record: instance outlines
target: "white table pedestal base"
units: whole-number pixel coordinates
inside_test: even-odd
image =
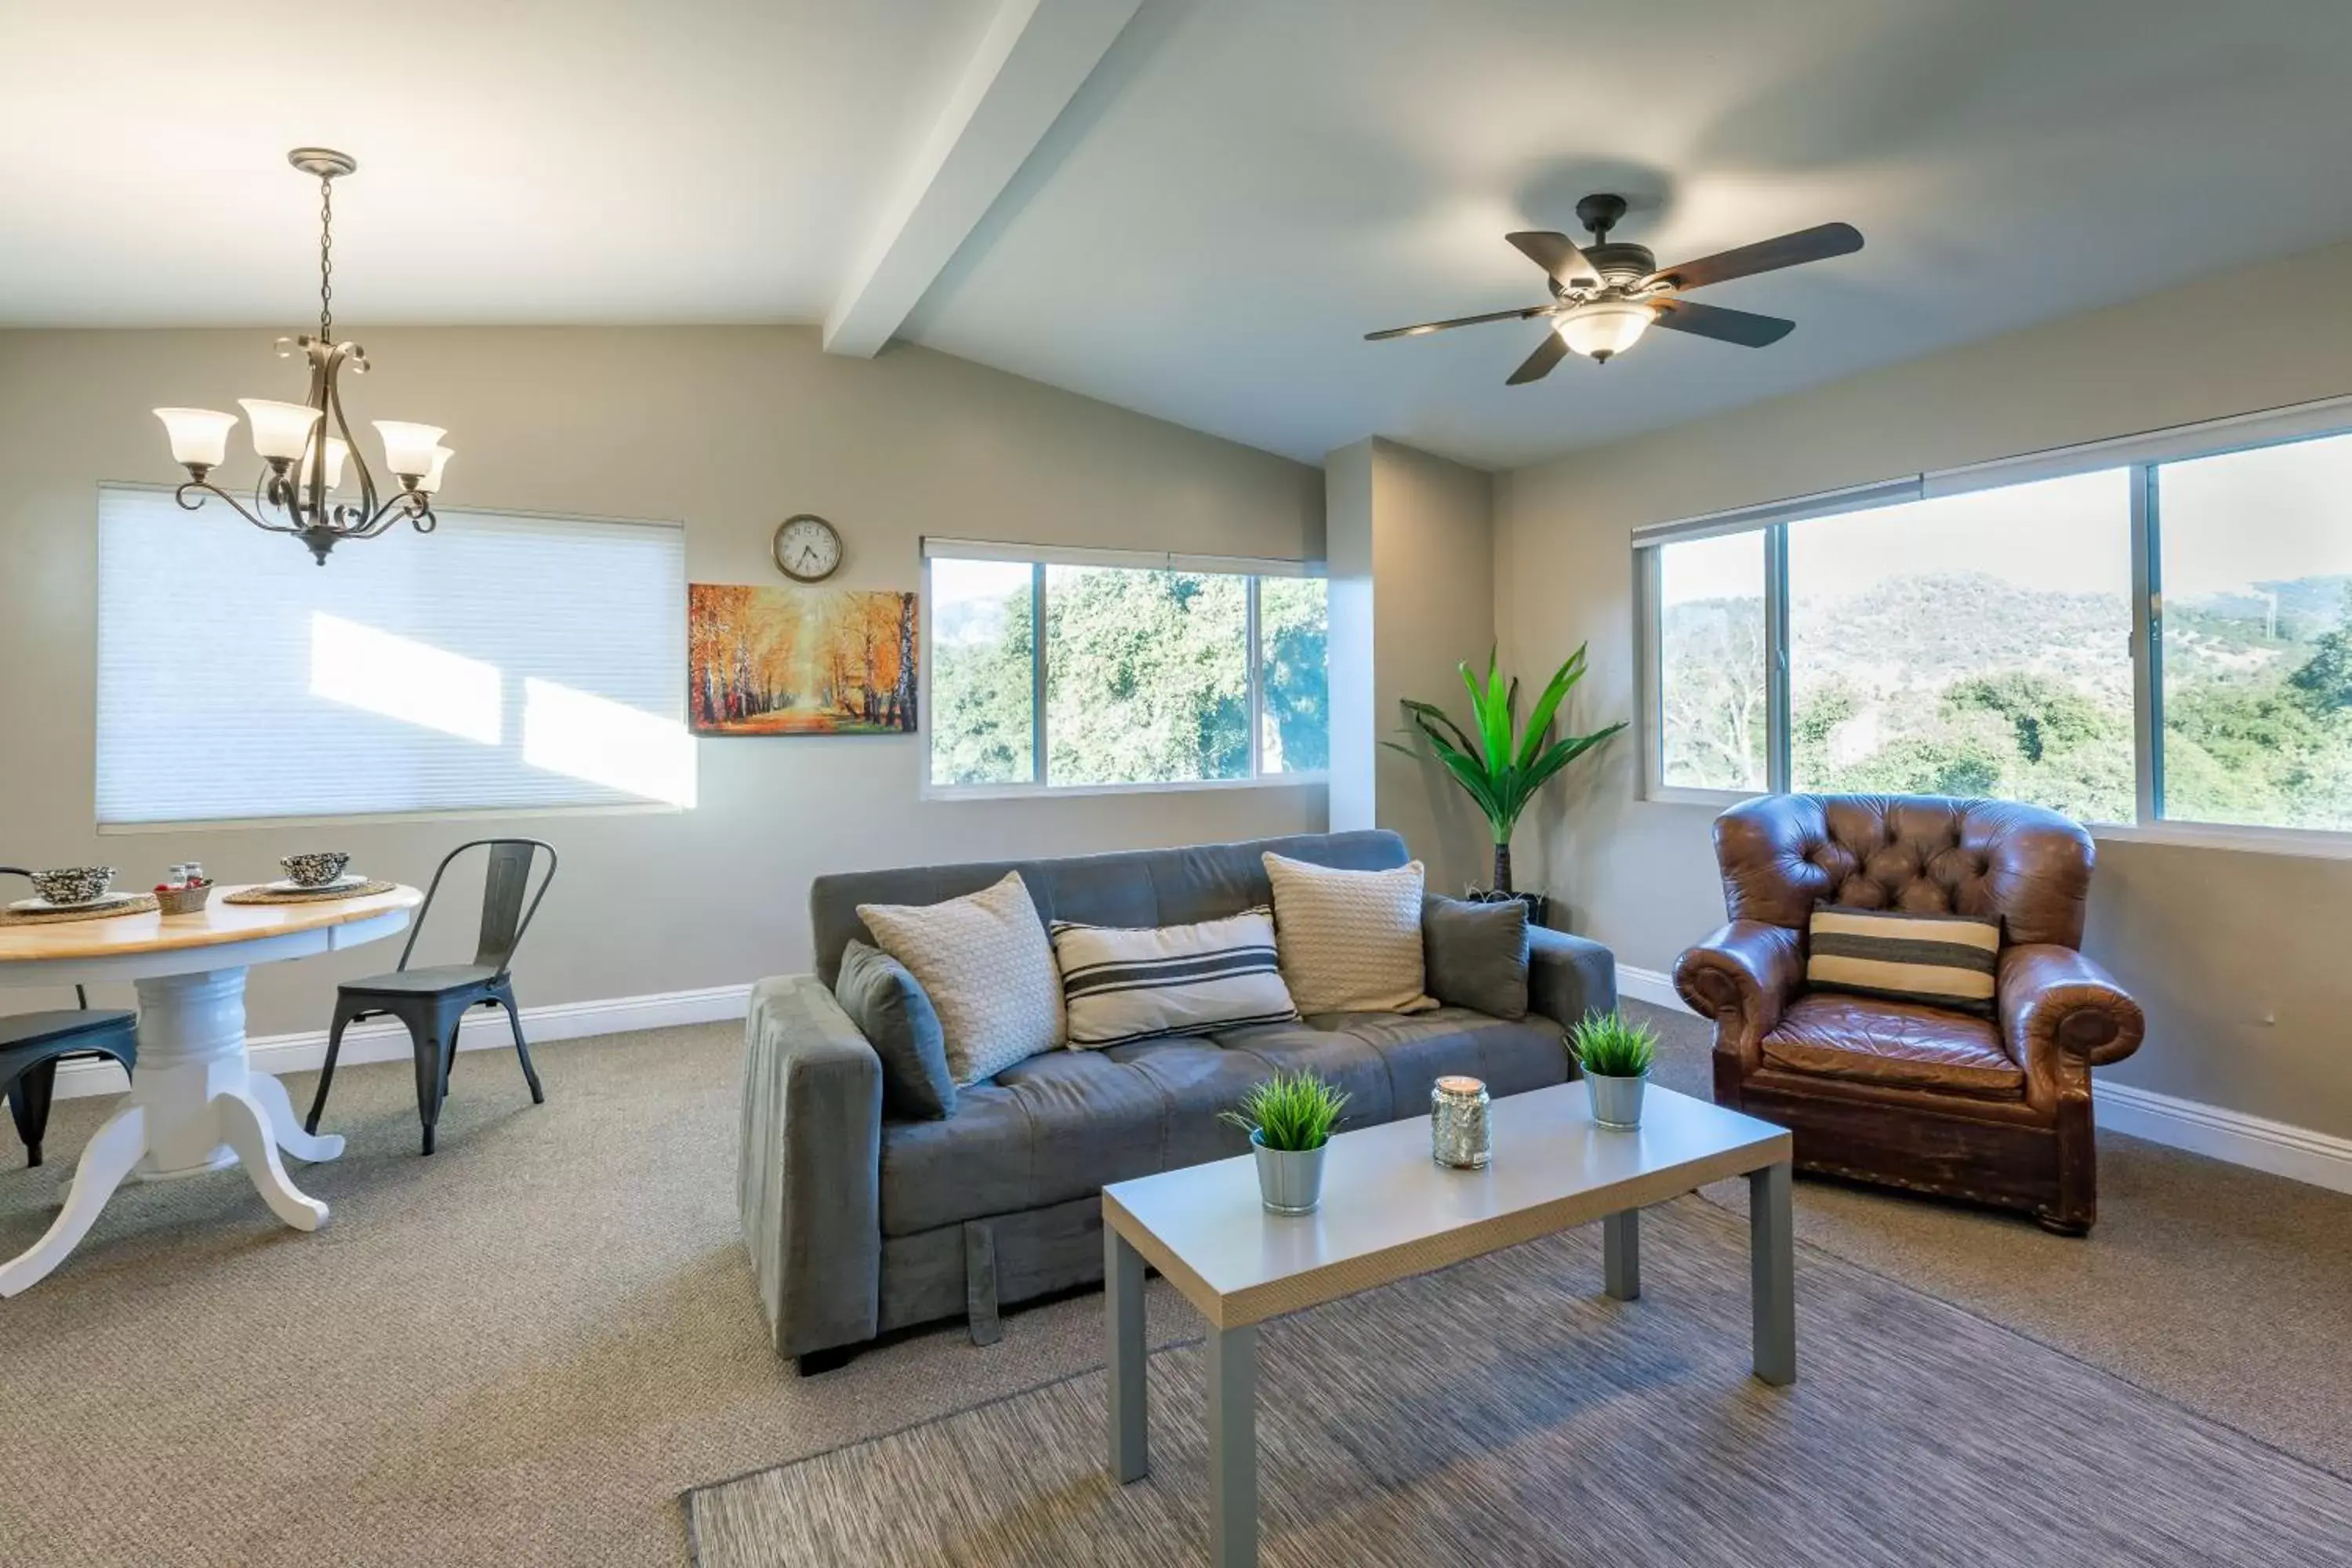
[[[307,1134],[285,1089],[274,1077],[251,1069],[247,1049],[244,999],[247,971],[240,966],[194,973],[139,978],[139,1052],[131,1091],[87,1144],[56,1222],[32,1247],[0,1268],[0,1297],[14,1296],[47,1276],[85,1237],[115,1189],[128,1180],[165,1180],[200,1174],[241,1163],[263,1199],[281,1221],[300,1231],[315,1230],[328,1218],[328,1205],[304,1194],[289,1179],[279,1159],[279,1150],[308,1162],[331,1160],[343,1152],[341,1136]]]

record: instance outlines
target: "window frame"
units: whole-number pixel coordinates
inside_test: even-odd
[[[391,810],[211,817],[103,820],[97,801],[96,763],[100,719],[94,652],[91,686],[91,831],[99,837],[236,832],[293,828],[518,821],[550,818],[685,815],[698,805],[656,799],[424,806]],[[678,679],[670,683],[677,694],[678,723],[686,725],[687,654],[685,644],[686,593],[693,573],[685,552],[686,523],[681,518],[626,516],[572,510],[475,505],[438,509],[442,518],[482,516],[565,524],[573,523],[671,531],[680,541],[676,638]],[[102,479],[92,491],[93,637],[104,636],[98,619],[96,576],[99,539],[97,512],[109,490],[172,497],[175,487],[147,480]],[[698,772],[700,747],[695,744]]]
[[[2135,782],[2134,820],[2082,824],[2096,838],[2352,860],[2352,830],[2215,823],[2164,814],[2162,521],[2158,470],[2167,464],[2318,439],[2352,437],[2352,396],[2317,400],[1831,490],[1635,530],[1633,535],[1637,728],[1641,740],[1640,798],[1649,803],[1723,806],[1790,787],[1788,527],[1792,521],[2108,469],[2127,470]],[[1664,783],[1660,550],[1672,543],[1748,531],[1764,534],[1768,701],[1766,791],[1703,789]]]
[[[919,752],[919,800],[932,801],[1045,798],[1320,786],[1328,784],[1328,768],[1270,773],[1264,771],[1264,658],[1260,610],[1260,585],[1265,577],[1328,578],[1325,562],[1014,543],[925,536],[921,541],[922,653],[918,678],[924,743]],[[1237,576],[1245,582],[1246,695],[1249,773],[1238,778],[1056,784],[1051,778],[1047,699],[1046,570],[1053,566],[1100,567]],[[941,784],[933,779],[932,765],[936,718],[931,685],[936,662],[933,641],[938,620],[933,592],[933,562],[940,559],[1003,562],[1029,567],[1032,616],[1031,689],[1032,773],[1029,779],[993,784]]]

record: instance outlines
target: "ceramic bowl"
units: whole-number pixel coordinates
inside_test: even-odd
[[[342,874],[350,858],[346,852],[312,852],[282,857],[278,862],[289,879],[299,886],[308,888],[322,887],[331,883]]]
[[[29,875],[37,894],[51,904],[74,905],[89,903],[103,896],[116,874],[116,869],[106,866],[37,870]]]

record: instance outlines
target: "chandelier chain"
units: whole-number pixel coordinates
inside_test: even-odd
[[[321,229],[320,245],[320,334],[322,342],[331,343],[331,177],[321,176],[320,180],[321,202],[320,218]]]

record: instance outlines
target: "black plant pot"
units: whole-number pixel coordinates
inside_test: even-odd
[[[1465,897],[1472,901],[1488,903],[1510,901],[1515,899],[1527,906],[1529,926],[1547,926],[1549,905],[1549,895],[1535,892],[1506,893],[1473,887],[1465,890]]]

